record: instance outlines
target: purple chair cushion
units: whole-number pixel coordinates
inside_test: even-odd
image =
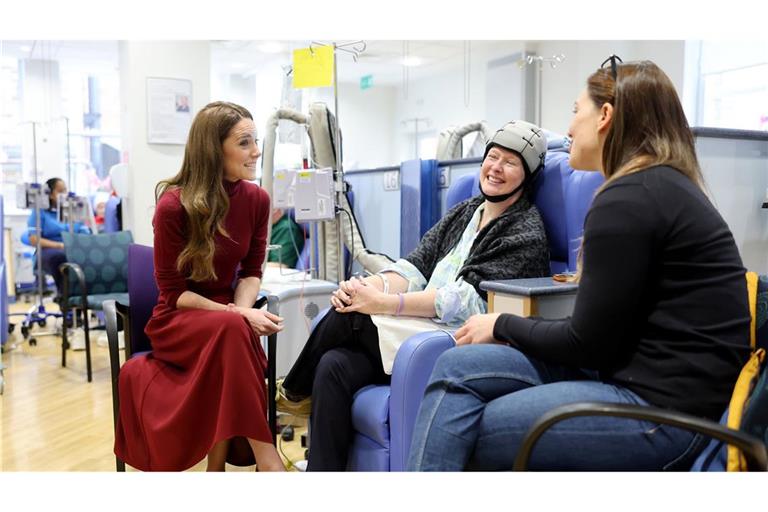
[[[131,348],[133,353],[153,350],[151,344],[144,332],[144,328],[150,317],[153,309],[157,302],[159,293],[154,276],[153,247],[136,244],[131,244],[128,249],[128,276],[127,280],[130,306],[130,318]]]

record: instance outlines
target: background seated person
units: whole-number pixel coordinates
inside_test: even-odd
[[[57,218],[57,200],[58,194],[67,194],[67,186],[61,178],[52,178],[46,181],[46,185],[50,191],[50,204],[49,209],[40,211],[41,233],[40,245],[41,247],[42,267],[45,272],[53,276],[57,290],[57,296],[54,300],[58,301],[63,285],[63,278],[58,269],[61,264],[67,261],[64,249],[61,233],[69,230],[68,224],[59,222]],[[36,246],[37,241],[36,215],[34,209],[30,214],[28,220],[29,228],[27,232],[30,245]],[[74,232],[79,233],[91,233],[90,229],[80,222],[74,224]]]
[[[436,329],[433,317],[450,328],[457,327],[471,315],[487,311],[487,294],[478,288],[482,280],[547,276],[549,272],[548,247],[543,223],[537,208],[529,201],[528,193],[535,174],[543,165],[547,144],[543,133],[537,126],[521,121],[507,123],[486,145],[479,183],[482,194],[456,205],[427,233],[413,252],[375,276],[342,282],[330,300],[334,307],[316,327],[295,364],[279,388],[278,409],[301,414],[311,406],[310,448],[308,470],[345,470],[352,434],[351,409],[353,394],[366,385],[388,383],[397,348],[411,335]]]
[[[280,249],[270,250],[268,253],[268,265],[273,266],[280,266],[294,269],[304,245],[304,235],[301,229],[291,217],[285,214],[284,210],[277,208],[273,208],[271,216],[272,228],[270,240],[270,244],[275,245],[280,245]]]

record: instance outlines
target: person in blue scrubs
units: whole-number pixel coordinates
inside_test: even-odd
[[[46,185],[50,192],[50,204],[49,209],[40,211],[41,235],[40,243],[42,254],[42,267],[45,272],[53,276],[57,290],[57,299],[62,289],[63,279],[58,269],[61,264],[67,261],[61,233],[69,229],[68,224],[59,222],[57,218],[57,202],[58,194],[67,194],[67,186],[61,178],[52,178],[46,181]],[[27,237],[30,245],[36,246],[37,242],[36,213],[32,210],[28,219],[28,226]],[[75,223],[74,228],[75,233],[91,233],[90,229],[82,223]]]

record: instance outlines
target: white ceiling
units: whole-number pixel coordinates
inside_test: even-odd
[[[85,69],[102,68],[106,67],[117,68],[118,64],[118,41],[79,41],[59,40],[55,41],[49,40],[1,40],[0,45],[0,51],[3,57],[12,57],[22,59],[35,59],[56,60],[70,67],[81,67]]]
[[[463,66],[464,50],[464,41],[434,41],[370,40],[365,42],[365,48],[356,62],[351,54],[338,52],[337,68],[340,82],[357,82],[362,76],[373,75],[376,83],[380,85],[402,83],[404,70],[403,61],[405,56],[416,57],[421,61],[420,65],[407,68],[411,75],[427,76],[441,73],[449,69]],[[278,62],[284,65],[290,65],[294,49],[309,47],[311,41],[270,41],[271,45],[282,47],[279,53],[268,54],[260,50],[265,41],[212,41],[212,60],[214,69],[220,72],[251,73],[261,65]],[[470,58],[480,52],[484,53],[502,50],[508,43],[496,41],[472,41],[470,45]]]
[[[118,41],[84,41],[62,40],[56,41],[6,40],[0,42],[1,56],[58,60],[69,67],[96,68],[110,67],[114,69],[118,67]],[[280,50],[276,53],[263,52],[264,41],[211,41],[211,59],[212,71],[216,73],[231,73],[254,74],[265,64],[291,65],[293,49],[309,47],[311,40],[298,41],[268,41],[272,46]],[[366,47],[356,62],[350,54],[338,53],[338,73],[340,82],[357,82],[362,76],[373,75],[376,85],[397,84],[402,83],[404,72],[403,59],[406,54],[406,44],[400,40],[374,40],[365,42]],[[421,65],[406,69],[412,78],[437,74],[453,68],[462,68],[464,60],[464,41],[407,41],[407,56],[420,58]],[[470,59],[479,53],[502,52],[509,43],[497,41],[472,41],[470,45]]]

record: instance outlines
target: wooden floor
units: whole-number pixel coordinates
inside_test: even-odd
[[[1,424],[0,429],[0,471],[115,471],[113,418],[108,350],[95,342],[102,333],[98,331],[91,333],[93,381],[88,384],[86,376],[85,351],[67,351],[67,368],[61,366],[61,338],[57,336],[38,336],[39,332],[54,330],[54,321],[53,317],[46,328],[35,327],[31,330],[37,341],[36,347],[24,342],[17,327],[5,347],[17,346],[3,354],[5,386],[0,405]],[[304,449],[300,445],[300,434],[306,431],[305,421],[289,417],[281,417],[281,422],[297,424],[294,442],[282,442],[282,452],[294,461],[303,460]],[[11,313],[28,311],[30,304],[21,302],[11,305]],[[253,471],[255,467],[236,467],[227,465],[227,471]],[[205,471],[204,460],[189,471]],[[56,311],[55,305],[46,305],[47,311]],[[21,317],[12,317],[11,322],[19,323]]]

